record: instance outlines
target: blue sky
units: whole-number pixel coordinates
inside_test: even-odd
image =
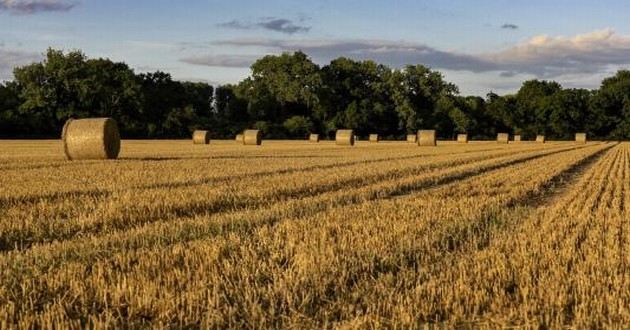
[[[11,79],[11,67],[40,59],[46,48],[81,49],[90,57],[104,57],[127,62],[137,72],[161,70],[171,73],[175,79],[205,81],[216,84],[237,82],[248,75],[251,62],[262,55],[302,49],[322,66],[337,56],[376,60],[397,68],[405,64],[424,64],[442,72],[448,80],[457,84],[463,94],[484,95],[491,90],[502,94],[516,91],[523,80],[535,78],[557,80],[566,87],[596,88],[602,78],[630,65],[630,1],[522,1],[492,0],[472,1],[438,0],[412,1],[260,1],[90,0],[0,0],[0,80]]]

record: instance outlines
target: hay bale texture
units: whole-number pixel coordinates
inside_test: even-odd
[[[309,142],[316,143],[317,143],[320,141],[320,137],[319,134],[310,134],[309,138]]]
[[[457,138],[457,142],[460,143],[468,143],[468,135],[466,134],[458,134]]]
[[[380,138],[378,134],[370,134],[369,137],[369,142],[374,143],[378,143],[380,140]]]
[[[209,144],[210,142],[210,132],[205,130],[195,130],[193,133],[193,144]]]
[[[544,143],[546,142],[546,138],[545,135],[537,135],[536,140],[537,143]]]
[[[587,134],[585,133],[576,133],[575,138],[576,143],[581,144],[586,144],[587,142]]]
[[[336,131],[336,144],[338,145],[349,146],[353,146],[355,142],[355,138],[354,131],[351,129],[341,129]]]
[[[514,135],[514,142],[520,142],[522,141],[521,136],[522,135]]]
[[[508,144],[509,142],[509,134],[507,133],[498,133],[497,136],[497,143],[502,144]]]
[[[120,151],[120,136],[117,124],[115,120],[110,118],[91,118],[87,119],[69,119],[65,124],[62,131],[62,138],[65,155],[69,160],[92,159],[116,159]]]
[[[419,130],[417,133],[417,137],[418,145],[421,146],[436,146],[436,131],[434,130]]]
[[[415,134],[408,134],[407,137],[406,141],[410,143],[417,143],[417,135]]]
[[[238,143],[242,144],[243,142],[243,134],[237,134],[235,138],[235,141]]]
[[[243,144],[246,145],[261,145],[262,141],[262,132],[259,130],[245,130],[243,134]]]

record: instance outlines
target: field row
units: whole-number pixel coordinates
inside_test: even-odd
[[[59,193],[44,197],[40,196],[21,198],[6,203],[2,214],[4,219],[0,224],[0,251],[27,248],[34,244],[89,235],[101,235],[162,222],[168,223],[182,218],[227,213],[237,211],[277,207],[296,200],[302,211],[314,208],[346,205],[362,200],[370,200],[407,193],[443,181],[452,180],[531,159],[582,147],[565,145],[546,148],[501,149],[418,157],[410,156],[354,162],[338,163],[332,167],[327,165],[278,171],[259,175],[242,175],[230,174],[225,178],[208,178],[198,181],[188,180],[117,189],[112,191],[101,189],[75,191],[67,194]]]
[[[420,155],[381,162],[271,174],[245,180],[227,179],[232,190],[224,185],[177,186],[159,189],[126,187],[104,196],[80,196],[74,198],[22,200],[9,203],[1,225],[4,251],[0,256],[0,320],[43,326],[54,324],[140,325],[150,323],[174,326],[239,327],[412,326],[431,321],[456,325],[473,320],[511,325],[522,324],[603,326],[606,320],[622,325],[629,304],[622,286],[606,294],[611,304],[594,306],[607,284],[627,284],[628,262],[627,217],[630,145],[594,144],[579,147],[565,144],[484,150],[452,154]],[[588,168],[580,181],[555,194],[551,189],[574,173],[578,175]],[[599,268],[609,276],[590,292],[580,284],[597,276]],[[601,318],[588,318],[581,308],[598,308]],[[562,250],[561,266],[552,265],[554,249]],[[536,281],[547,281],[551,291],[536,291]],[[592,248],[599,238],[607,239],[606,247]],[[617,254],[612,258],[598,258],[595,252]],[[592,217],[570,218],[594,210]],[[568,208],[579,213],[561,212]]]

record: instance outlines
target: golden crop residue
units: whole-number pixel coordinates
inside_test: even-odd
[[[545,144],[441,143],[435,148],[423,148],[404,142],[358,143],[353,148],[336,146],[334,142],[265,141],[261,147],[252,148],[214,140],[208,145],[194,145],[187,141],[123,141],[120,160],[65,162],[58,142],[2,142],[0,188],[0,327],[179,327],[228,328],[417,327],[431,323],[443,326],[478,326],[617,327],[630,323],[628,288],[630,284],[627,207],[630,203],[630,145],[590,142],[585,145],[549,141]]]

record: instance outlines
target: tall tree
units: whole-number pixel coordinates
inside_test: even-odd
[[[622,139],[630,139],[630,71],[626,70],[621,70],[614,76],[603,80],[601,87],[595,94],[592,101],[591,110],[591,118],[589,118],[589,125],[591,133],[595,136],[603,138]]]
[[[401,70],[395,70],[392,75],[390,81],[390,87],[393,94],[393,100],[400,120],[399,127],[409,133],[421,128],[440,128],[448,125],[448,118],[449,107],[452,101],[451,97],[458,93],[458,89],[455,85],[445,82],[441,73],[429,69],[421,65],[408,66]]]
[[[388,67],[369,61],[360,62],[345,58],[339,58],[334,60],[328,65],[322,68],[323,85],[320,95],[320,106],[316,111],[315,116],[323,126],[323,134],[329,135],[338,128],[354,128],[358,134],[363,135],[371,133],[378,133],[382,135],[392,135],[398,133],[396,125],[398,121],[391,97],[389,82],[391,71]]]

